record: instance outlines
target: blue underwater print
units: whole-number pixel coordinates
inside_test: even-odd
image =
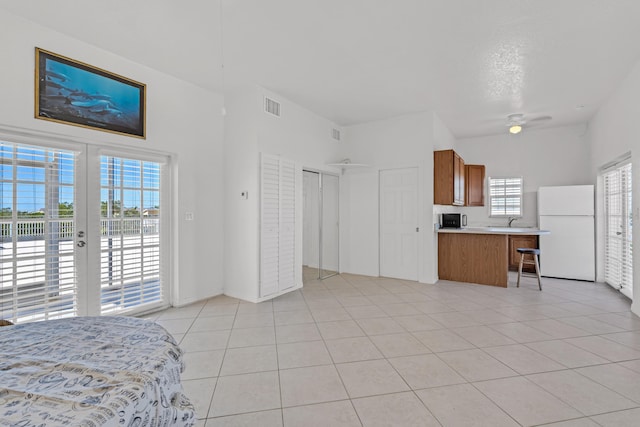
[[[77,124],[137,136],[144,137],[144,85],[136,83],[100,70],[43,52],[39,50],[39,72],[38,76],[39,90],[38,117]]]

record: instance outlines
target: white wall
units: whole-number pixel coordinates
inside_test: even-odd
[[[226,100],[225,144],[226,160],[225,168],[228,192],[226,200],[225,245],[226,254],[225,263],[225,294],[250,301],[258,301],[259,271],[259,169],[259,153],[277,155],[296,162],[298,170],[297,185],[299,189],[297,196],[296,258],[298,285],[302,285],[302,167],[322,171],[337,172],[325,165],[339,160],[340,143],[331,138],[331,131],[335,124],[289,101],[285,98],[259,87],[254,87],[229,95]],[[265,95],[281,103],[281,118],[264,113],[263,104]],[[240,191],[249,191],[249,197],[246,201],[240,197]]]
[[[634,224],[640,223],[640,137],[637,129],[638,117],[640,117],[640,61],[638,61],[625,79],[617,89],[599,109],[589,124],[588,139],[591,146],[590,173],[594,181],[601,167],[630,151],[632,156],[633,196]],[[633,255],[634,283],[634,291],[635,299],[631,310],[640,317],[640,251],[635,250]],[[633,248],[640,248],[640,231],[634,226],[633,241]],[[599,227],[598,241],[602,243],[602,227]],[[598,253],[602,259],[602,245],[598,243]]]
[[[379,276],[379,170],[412,167],[418,167],[419,219],[420,236],[418,252],[419,266],[418,278],[420,282],[433,283],[437,277],[432,264],[435,233],[431,224],[433,216],[433,154],[434,124],[433,113],[426,112],[347,127],[346,133],[347,142],[344,146],[344,157],[348,157],[355,163],[363,163],[370,167],[346,171],[343,177],[341,200],[343,216],[342,223],[348,232],[343,235],[342,247],[342,270],[350,273]]]
[[[174,170],[174,239],[168,249],[172,249],[173,304],[180,305],[223,293],[223,210],[219,203],[224,194],[222,137],[223,125],[221,114],[222,97],[218,95],[122,58],[83,42],[45,28],[3,11],[0,15],[0,49],[3,58],[0,62],[0,92],[2,96],[0,104],[0,128],[17,128],[27,132],[66,135],[69,139],[82,142],[170,153],[177,165]],[[147,139],[143,140],[87,129],[34,119],[34,91],[35,47],[39,47],[107,70],[147,84]],[[194,221],[186,222],[182,220],[186,211],[194,212]]]
[[[537,189],[541,186],[576,185],[581,184],[595,184],[595,180],[590,172],[590,148],[585,136],[585,127],[581,125],[545,129],[525,128],[520,135],[509,135],[506,130],[503,134],[483,137],[459,139],[456,143],[456,150],[467,164],[482,164],[486,166],[486,177],[522,176],[524,184],[523,218],[514,222],[513,226],[537,226]],[[508,225],[505,218],[489,218],[488,198],[485,185],[485,207],[461,207],[457,211],[467,214],[469,226]]]

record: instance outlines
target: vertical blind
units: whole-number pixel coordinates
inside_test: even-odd
[[[489,189],[490,211],[490,216],[522,216],[523,183],[522,177],[498,178],[494,178],[488,177]]]
[[[631,163],[627,163],[605,173],[603,177],[605,204],[605,282],[613,286],[632,299],[633,285],[632,238],[632,186]]]
[[[75,182],[76,152],[0,142],[0,318],[18,322],[44,320],[74,316],[77,312],[77,273],[74,252],[74,234],[76,218],[75,205]]]
[[[100,276],[101,296],[101,314],[118,313],[149,304],[161,302],[163,298],[163,292],[160,257],[161,231],[160,223],[161,215],[160,184],[161,164],[154,162],[108,156],[101,156],[100,186],[101,208],[101,272]]]

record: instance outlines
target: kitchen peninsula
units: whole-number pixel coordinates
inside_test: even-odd
[[[444,228],[438,229],[438,271],[439,279],[503,287],[507,287],[508,283],[509,255],[509,236],[517,235],[522,236],[535,236],[550,234],[549,231],[530,228],[488,227],[468,227],[458,229]]]

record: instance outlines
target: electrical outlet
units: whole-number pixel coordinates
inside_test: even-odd
[[[194,219],[194,213],[192,212],[185,212],[184,217],[185,221],[193,221]]]

